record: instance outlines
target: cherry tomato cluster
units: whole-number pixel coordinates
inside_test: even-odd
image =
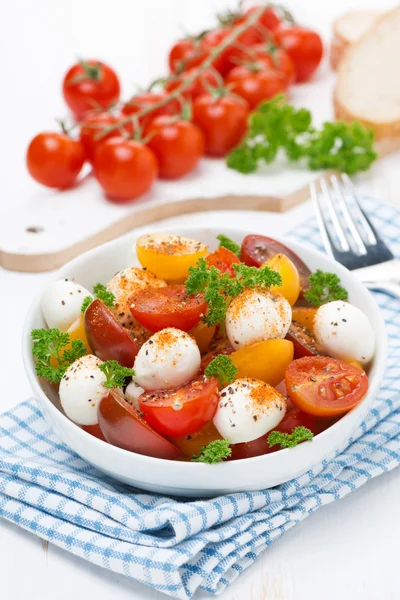
[[[69,131],[40,133],[30,143],[27,153],[27,167],[32,177],[41,184],[52,188],[65,189],[75,185],[85,161],[92,165],[94,174],[109,199],[116,202],[128,202],[146,193],[157,177],[172,179],[182,177],[194,169],[202,156],[222,157],[238,144],[246,133],[249,112],[255,109],[260,103],[288,90],[293,83],[307,81],[319,65],[323,51],[321,37],[314,31],[285,22],[275,10],[269,7],[252,7],[245,12],[241,11],[224,19],[218,28],[177,41],[170,50],[168,58],[170,74],[163,82],[163,89],[157,92],[149,91],[136,94],[124,103],[120,102],[120,83],[115,71],[105,63],[95,60],[81,61],[70,68],[64,78],[62,88],[65,101],[75,119],[80,135],[75,139]]]

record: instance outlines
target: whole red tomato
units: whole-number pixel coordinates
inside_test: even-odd
[[[98,136],[108,127],[117,124],[123,117],[112,114],[108,112],[99,112],[101,113],[92,112],[84,116],[81,126],[80,133],[80,139],[85,151],[87,160],[92,163],[97,148],[99,144],[112,137],[121,136],[121,132],[124,130],[123,128],[115,129],[99,139]],[[130,133],[130,131],[125,127],[125,132]]]
[[[287,51],[295,66],[296,72],[296,81],[303,82],[309,79],[313,74],[317,68],[322,58],[323,52],[323,46],[321,38],[317,33],[309,29],[297,26],[288,28],[278,28],[274,33],[277,44]]]
[[[146,130],[146,135],[150,136],[147,145],[152,151],[156,157],[159,165],[159,175],[164,178],[178,178],[188,173],[196,167],[200,159],[203,155],[205,146],[204,136],[202,132],[195,124],[182,119],[177,120],[174,117],[162,116],[152,120],[149,126]]]
[[[182,93],[182,97],[193,101],[194,99],[208,91],[207,87],[215,87],[219,85],[221,78],[216,70],[211,68],[212,69],[206,69],[199,74],[194,80]],[[173,78],[169,79],[165,85],[165,90],[170,93],[178,88],[189,79],[193,77],[197,70],[196,68],[192,68]]]
[[[85,160],[85,153],[82,144],[63,133],[51,132],[43,132],[34,137],[30,143],[27,151],[26,160],[28,171],[33,178],[44,186],[63,189],[72,186],[75,182],[80,172]]]
[[[169,68],[172,73],[179,73],[189,68],[195,67],[201,64],[207,56],[206,52],[200,48],[199,40],[192,38],[186,38],[177,41],[171,48],[168,59]]]
[[[210,156],[219,157],[226,155],[229,151],[239,143],[245,134],[247,129],[247,121],[249,109],[248,105],[244,100],[232,95],[225,94],[219,97],[209,94],[205,94],[198,97],[193,104],[193,122],[201,128],[205,136],[205,153]]]
[[[257,44],[253,49],[254,56],[256,60],[270,69],[273,69],[284,75],[287,81],[288,85],[290,85],[294,83],[296,79],[296,70],[293,61],[285,50],[276,47],[271,44],[267,44]]]
[[[100,108],[107,109],[118,101],[120,93],[120,85],[119,80],[114,70],[104,63],[96,60],[91,60],[87,61],[81,61],[70,68],[66,74],[63,81],[63,94],[66,103],[75,116],[77,120],[81,119],[87,111]]]
[[[287,81],[284,75],[272,69],[264,70],[262,69],[254,71],[250,68],[243,66],[238,66],[231,70],[226,79],[226,83],[230,84],[230,90],[246,101],[251,109],[255,109],[262,102],[270,99],[287,89]]]
[[[212,66],[224,77],[228,74],[230,70],[240,62],[249,58],[248,50],[255,44],[260,41],[259,36],[254,28],[249,28],[239,35],[233,43],[228,45],[215,59]],[[226,38],[233,34],[234,28],[228,27],[224,27],[208,32],[201,40],[200,45],[205,52],[209,53],[226,41]]]
[[[158,103],[166,99],[167,95],[159,93],[144,92],[134,95],[122,108],[122,113],[127,116],[133,115]],[[139,125],[142,127],[146,127],[153,118],[164,115],[176,115],[180,114],[182,107],[178,100],[173,99],[160,107],[155,109],[148,114],[139,119]]]
[[[281,21],[272,8],[267,7],[258,18],[254,26],[250,27],[248,31],[250,31],[254,39],[254,43],[260,43],[266,41],[271,40],[272,36],[271,32],[272,32],[279,26]],[[234,21],[235,25],[240,25],[245,23],[251,15],[253,15],[255,11],[259,10],[259,7],[251,7],[241,16],[240,16]]]
[[[158,169],[157,161],[152,151],[140,142],[116,137],[107,140],[97,148],[93,163],[95,174],[106,195],[112,200],[119,203],[128,202],[146,193],[151,187],[157,175]]]

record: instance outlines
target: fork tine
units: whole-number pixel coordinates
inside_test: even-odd
[[[333,227],[337,236],[339,243],[340,247],[337,249],[346,252],[350,251],[350,247],[343,229],[338,218],[332,199],[332,195],[328,188],[325,180],[321,179],[320,183],[321,187],[321,191],[325,199],[326,204],[329,212]],[[337,247],[339,246],[336,243],[333,244]]]
[[[375,233],[374,229],[369,219],[361,207],[357,197],[357,193],[351,180],[347,174],[342,173],[342,180],[345,190],[351,197],[353,201],[353,205],[358,218],[363,227],[369,244],[376,245],[377,241],[377,237]]]
[[[349,231],[353,237],[353,240],[357,249],[358,255],[367,255],[367,250],[358,230],[356,225],[346,203],[344,195],[338,178],[336,175],[331,175],[330,180],[332,185],[342,212],[345,221]]]
[[[316,186],[313,181],[310,185],[310,195],[314,209],[322,240],[327,254],[334,258],[333,248],[333,240],[325,223],[322,211],[320,205],[319,201],[319,197]]]

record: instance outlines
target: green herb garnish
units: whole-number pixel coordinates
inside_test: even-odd
[[[106,286],[100,283],[98,283],[93,286],[93,292],[95,297],[103,301],[106,307],[112,308],[115,303],[115,297],[113,293],[107,290]],[[81,308],[81,312],[85,312],[85,311],[94,299],[90,296],[86,296],[83,301]]]
[[[31,331],[31,336],[33,344],[32,351],[37,360],[36,367],[36,372],[39,377],[43,377],[51,383],[55,383],[59,382],[70,365],[76,360],[87,354],[87,350],[82,340],[77,339],[71,341],[69,334],[62,332],[56,328],[50,329],[35,329]]]
[[[326,122],[320,130],[313,126],[310,110],[297,109],[286,102],[284,96],[280,95],[269,101],[263,103],[250,117],[248,133],[240,145],[227,156],[227,166],[244,174],[255,172],[260,163],[272,163],[282,150],[289,161],[304,160],[310,170],[326,169],[337,169],[351,174],[368,169],[377,156],[374,150],[374,135],[371,129],[356,121],[351,123],[337,122]]]
[[[110,389],[122,387],[125,383],[125,379],[128,377],[132,377],[135,375],[135,371],[133,369],[124,367],[115,360],[106,361],[99,365],[99,369],[104,373],[107,381],[103,382],[103,386]]]
[[[82,304],[81,308],[81,312],[84,313],[90,304],[92,303],[93,299],[91,296],[86,296],[83,301]]]
[[[300,442],[312,440],[314,434],[307,428],[303,426],[299,426],[294,428],[291,434],[279,432],[280,431],[272,431],[267,438],[267,442],[270,447],[279,444],[281,448],[289,448],[297,446]]]
[[[220,234],[216,236],[220,243],[219,247],[223,247],[229,250],[237,256],[239,257],[241,248],[241,246],[223,234]]]
[[[305,298],[315,306],[319,306],[330,301],[341,300],[346,301],[348,298],[348,291],[340,285],[341,280],[336,274],[322,271],[318,269],[315,273],[311,274],[309,278],[309,289],[304,294]]]
[[[220,384],[224,387],[235,380],[236,375],[238,370],[229,355],[219,355],[209,363],[204,372],[205,377],[215,377],[219,380]]]
[[[192,456],[191,461],[194,462],[201,462],[209,464],[213,464],[221,462],[225,459],[231,456],[231,452],[230,444],[229,440],[225,439],[219,440],[219,439],[211,442],[206,446],[202,446],[200,449],[200,454]]]

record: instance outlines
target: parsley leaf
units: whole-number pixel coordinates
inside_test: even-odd
[[[93,286],[93,292],[95,297],[103,301],[106,307],[112,308],[115,303],[115,297],[112,292],[108,291],[107,287],[100,283],[98,283]],[[83,301],[81,308],[81,312],[85,312],[85,311],[94,299],[90,296],[86,296]]]
[[[82,304],[81,308],[81,312],[84,313],[90,304],[92,303],[93,299],[91,296],[86,296],[83,301]]]
[[[228,384],[234,381],[238,370],[229,356],[225,355],[218,355],[215,359],[211,361],[204,371],[204,375],[207,377],[215,377],[219,380],[220,384],[224,387]]]
[[[103,384],[104,387],[109,388],[117,388],[122,387],[125,383],[125,378],[134,376],[135,372],[133,369],[124,367],[115,360],[106,361],[99,365],[99,369],[105,374],[106,380]]]
[[[206,446],[202,446],[200,449],[200,454],[192,456],[191,461],[194,462],[201,462],[210,464],[214,464],[222,461],[230,456],[232,451],[231,452],[230,444],[229,440],[225,439],[218,439],[211,442]]]
[[[270,447],[279,444],[282,449],[285,448],[295,447],[300,443],[304,441],[310,441],[315,435],[307,428],[303,426],[299,426],[294,428],[291,434],[284,433],[277,431],[272,431],[267,438],[267,442]]]
[[[255,172],[260,163],[272,164],[282,150],[290,162],[303,160],[309,169],[338,169],[351,174],[368,169],[377,156],[373,148],[374,142],[374,132],[359,122],[346,123],[342,122],[326,122],[319,131],[312,124],[311,113],[305,109],[298,109],[285,102],[283,94],[262,104],[250,117],[248,133],[240,145],[227,156],[227,166],[244,174]]]
[[[32,352],[33,356],[37,359],[36,367],[36,372],[39,377],[43,377],[51,383],[55,383],[59,382],[70,365],[76,360],[87,354],[87,350],[82,340],[78,339],[71,341],[69,334],[61,332],[59,329],[54,328],[52,329],[34,329],[31,333],[32,343],[33,341]]]
[[[330,301],[341,300],[347,301],[348,297],[348,291],[340,285],[340,278],[335,274],[323,271],[319,269],[316,272],[310,275],[309,280],[310,287],[304,294],[305,298],[315,306],[319,306]]]
[[[218,234],[217,238],[220,242],[220,246],[218,247],[223,247],[229,250],[237,256],[241,255],[240,254],[241,246],[223,234]]]

